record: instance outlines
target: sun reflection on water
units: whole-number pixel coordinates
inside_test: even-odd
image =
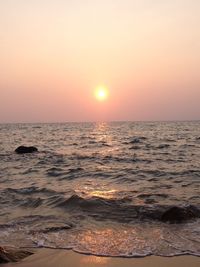
[[[115,189],[111,190],[103,190],[105,191],[101,190],[98,190],[89,192],[89,196],[94,197],[98,197],[105,198],[109,199],[114,198],[115,194],[117,191],[118,190],[114,190]]]
[[[108,255],[116,256],[117,255],[129,256],[136,255],[141,255],[141,250],[145,254],[149,254],[149,248],[154,246],[152,242],[152,237],[158,238],[160,236],[160,232],[156,229],[151,229],[152,231],[148,229],[143,228],[139,225],[131,227],[127,226],[115,227],[113,224],[112,226],[93,231],[94,230],[90,230],[84,231],[77,236],[78,244],[79,242],[78,248],[82,251],[89,251],[93,254],[98,254],[103,256]],[[99,260],[97,256],[97,261]]]
[[[82,258],[81,261],[82,264],[93,265],[95,264],[95,266],[102,265],[106,265],[110,260],[111,259],[104,257],[90,256],[86,256]]]

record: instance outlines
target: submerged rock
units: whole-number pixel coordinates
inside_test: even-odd
[[[18,249],[10,248],[6,248],[0,247],[0,263],[16,262],[20,260],[33,254],[33,252],[29,251],[22,250]]]
[[[163,213],[161,217],[161,221],[165,222],[176,223],[181,223],[188,220],[200,217],[200,212],[196,207],[192,206],[182,207],[177,207],[175,206],[168,209],[168,210]]]
[[[130,144],[134,144],[141,143],[141,139],[136,137],[134,139],[130,141]]]
[[[31,153],[37,152],[38,150],[36,147],[32,146],[28,147],[24,146],[20,146],[14,151],[18,154]]]

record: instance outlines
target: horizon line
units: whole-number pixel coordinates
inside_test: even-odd
[[[116,120],[94,121],[90,120],[92,121],[57,121],[47,122],[49,121],[43,122],[0,122],[0,125],[7,124],[59,124],[76,123],[121,123],[125,122],[134,123],[153,123],[158,122],[156,123],[162,122],[160,123],[175,122],[200,122],[200,119],[174,119],[170,120],[170,119],[168,120]]]

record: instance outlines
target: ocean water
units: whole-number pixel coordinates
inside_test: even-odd
[[[166,210],[173,206],[194,209],[198,213],[200,206],[200,122],[145,122],[115,122],[111,123],[77,123],[55,124],[0,124],[0,235],[1,245],[13,245],[19,247],[43,247],[72,249],[79,252],[101,255],[130,257],[152,255],[170,256],[183,254],[200,255],[200,218],[194,218],[177,223],[163,222],[161,218]],[[20,145],[34,145],[39,149],[38,153],[19,155],[13,151]]]

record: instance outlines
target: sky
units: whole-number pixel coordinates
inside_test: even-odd
[[[56,122],[79,121],[113,121],[196,120],[200,119],[200,0],[194,0],[30,0],[0,0],[0,122]],[[109,92],[108,98],[104,101],[98,101],[94,95],[94,91],[100,86],[105,86]]]

